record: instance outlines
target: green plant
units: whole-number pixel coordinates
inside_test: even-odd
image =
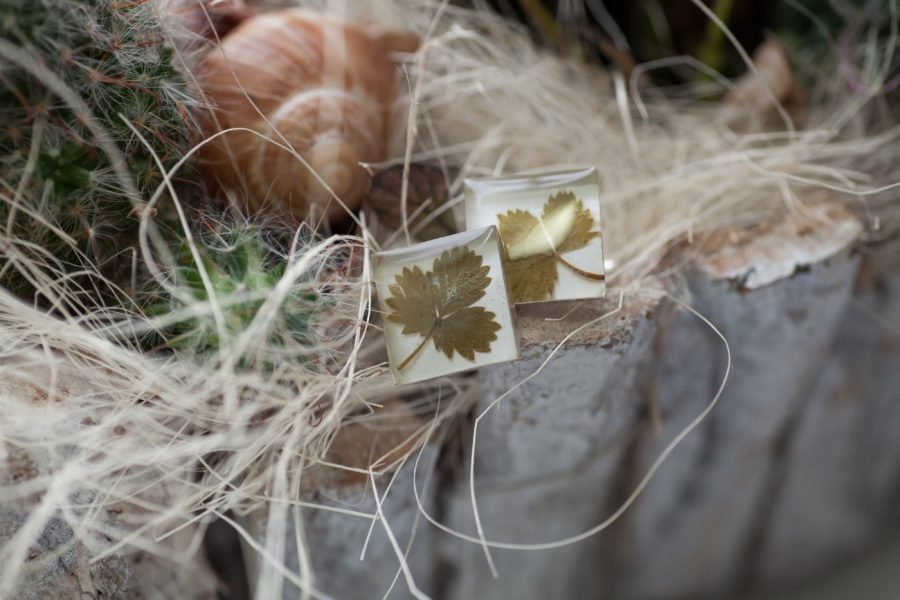
[[[204,283],[201,271],[186,242],[177,253],[172,283],[167,292],[159,292],[146,310],[148,315],[158,317],[167,322],[155,344],[178,352],[188,352],[195,355],[215,352],[223,342],[220,333],[224,332],[229,341],[233,341],[259,318],[260,310],[285,275],[288,259],[269,252],[261,234],[252,229],[202,235],[197,244],[202,266],[208,278],[209,287]],[[243,366],[263,363],[270,366],[277,360],[275,355],[283,352],[284,357],[302,355],[311,344],[311,325],[317,306],[318,295],[308,280],[293,281],[264,326],[265,334],[253,336],[252,346],[243,351],[238,363]],[[221,322],[217,323],[214,313],[211,295],[221,312]]]
[[[167,168],[180,158],[190,141],[184,84],[174,65],[156,3],[143,0],[0,0],[0,245],[0,284],[23,296],[35,295],[34,266],[55,277],[95,269],[113,281],[126,281],[136,254],[131,252],[138,223],[136,203],[147,200],[163,179],[153,156],[157,156]],[[101,135],[120,152],[139,197],[128,193],[103,147]],[[89,119],[67,100],[51,90],[49,79],[55,79],[85,102],[102,134],[88,124]]]

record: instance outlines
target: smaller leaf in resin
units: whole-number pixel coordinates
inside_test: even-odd
[[[594,238],[601,234],[597,231],[591,231],[594,226],[594,220],[589,210],[584,207],[582,201],[571,192],[560,192],[550,198],[543,208],[542,219],[546,221],[550,220],[554,215],[571,213],[572,217],[562,241],[555,246],[558,253],[566,252],[583,248]]]
[[[511,295],[513,302],[519,302],[537,300],[543,300],[551,297],[558,278],[555,263],[549,255],[538,255],[518,260],[511,260],[506,263],[506,273]]]
[[[525,210],[511,210],[498,216],[498,228],[506,253],[506,274],[509,282],[513,303],[520,303],[551,299],[558,279],[557,264],[561,264],[581,277],[599,281],[604,280],[604,275],[586,271],[575,266],[562,257],[563,253],[583,248],[594,238],[601,234],[594,230],[594,219],[578,197],[570,191],[562,191],[550,196],[543,207],[539,217]]]
[[[499,216],[499,228],[510,259],[516,260],[542,254],[552,254],[563,243],[574,224],[576,215],[576,207],[574,203],[562,204],[548,212],[546,208],[540,219],[526,211],[518,210]]]

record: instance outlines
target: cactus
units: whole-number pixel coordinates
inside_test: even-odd
[[[251,227],[227,228],[219,226],[202,231],[197,240],[197,249],[223,317],[224,333],[232,340],[242,333],[256,318],[259,310],[284,275],[289,260],[274,248],[275,243],[264,239],[264,231]],[[216,323],[209,306],[210,296],[187,244],[183,242],[179,251],[175,253],[176,263],[168,291],[156,290],[152,301],[146,301],[146,314],[168,320],[159,333],[144,341],[144,347],[161,348],[197,356],[214,352],[222,343]],[[318,295],[310,281],[304,279],[293,283],[263,335],[255,336],[254,345],[245,349],[237,364],[266,369],[297,356],[303,357],[311,343],[315,313],[325,305],[317,302]]]
[[[54,275],[74,273],[88,266],[116,282],[126,281],[135,255],[127,250],[132,245],[138,222],[132,197],[123,190],[94,134],[78,113],[51,92],[31,68],[0,55],[0,269],[0,286],[26,297],[35,295],[26,273],[37,264]],[[173,62],[173,51],[168,47],[156,4],[151,0],[0,0],[0,40],[25,52],[30,60],[47,68],[86,103],[110,140],[120,149],[141,199],[146,201],[163,179],[150,150],[168,167],[182,155],[190,139],[184,86]],[[119,115],[120,114],[148,141],[149,149]]]

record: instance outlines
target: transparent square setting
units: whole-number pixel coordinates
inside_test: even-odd
[[[513,360],[518,357],[518,343],[502,265],[502,255],[497,228],[484,227],[407,247],[379,253],[373,256],[373,273],[384,330],[391,374],[395,385],[402,385],[439,377],[495,363]]]
[[[497,226],[505,252],[505,270],[513,304],[561,300],[589,299],[605,296],[606,291],[601,229],[599,177],[595,168],[498,178],[470,179],[465,180],[465,206],[467,228],[472,229],[493,225]]]

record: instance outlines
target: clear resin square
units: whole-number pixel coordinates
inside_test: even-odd
[[[488,226],[400,249],[378,253],[373,258],[373,274],[383,323],[390,368],[395,386],[447,375],[490,364],[517,359],[518,343],[502,265],[502,255],[497,228]]]
[[[497,226],[505,252],[506,277],[513,304],[558,300],[588,299],[604,296],[606,292],[601,230],[599,178],[595,168],[497,178],[471,179],[465,180],[465,204],[467,228],[472,229],[492,225]]]

